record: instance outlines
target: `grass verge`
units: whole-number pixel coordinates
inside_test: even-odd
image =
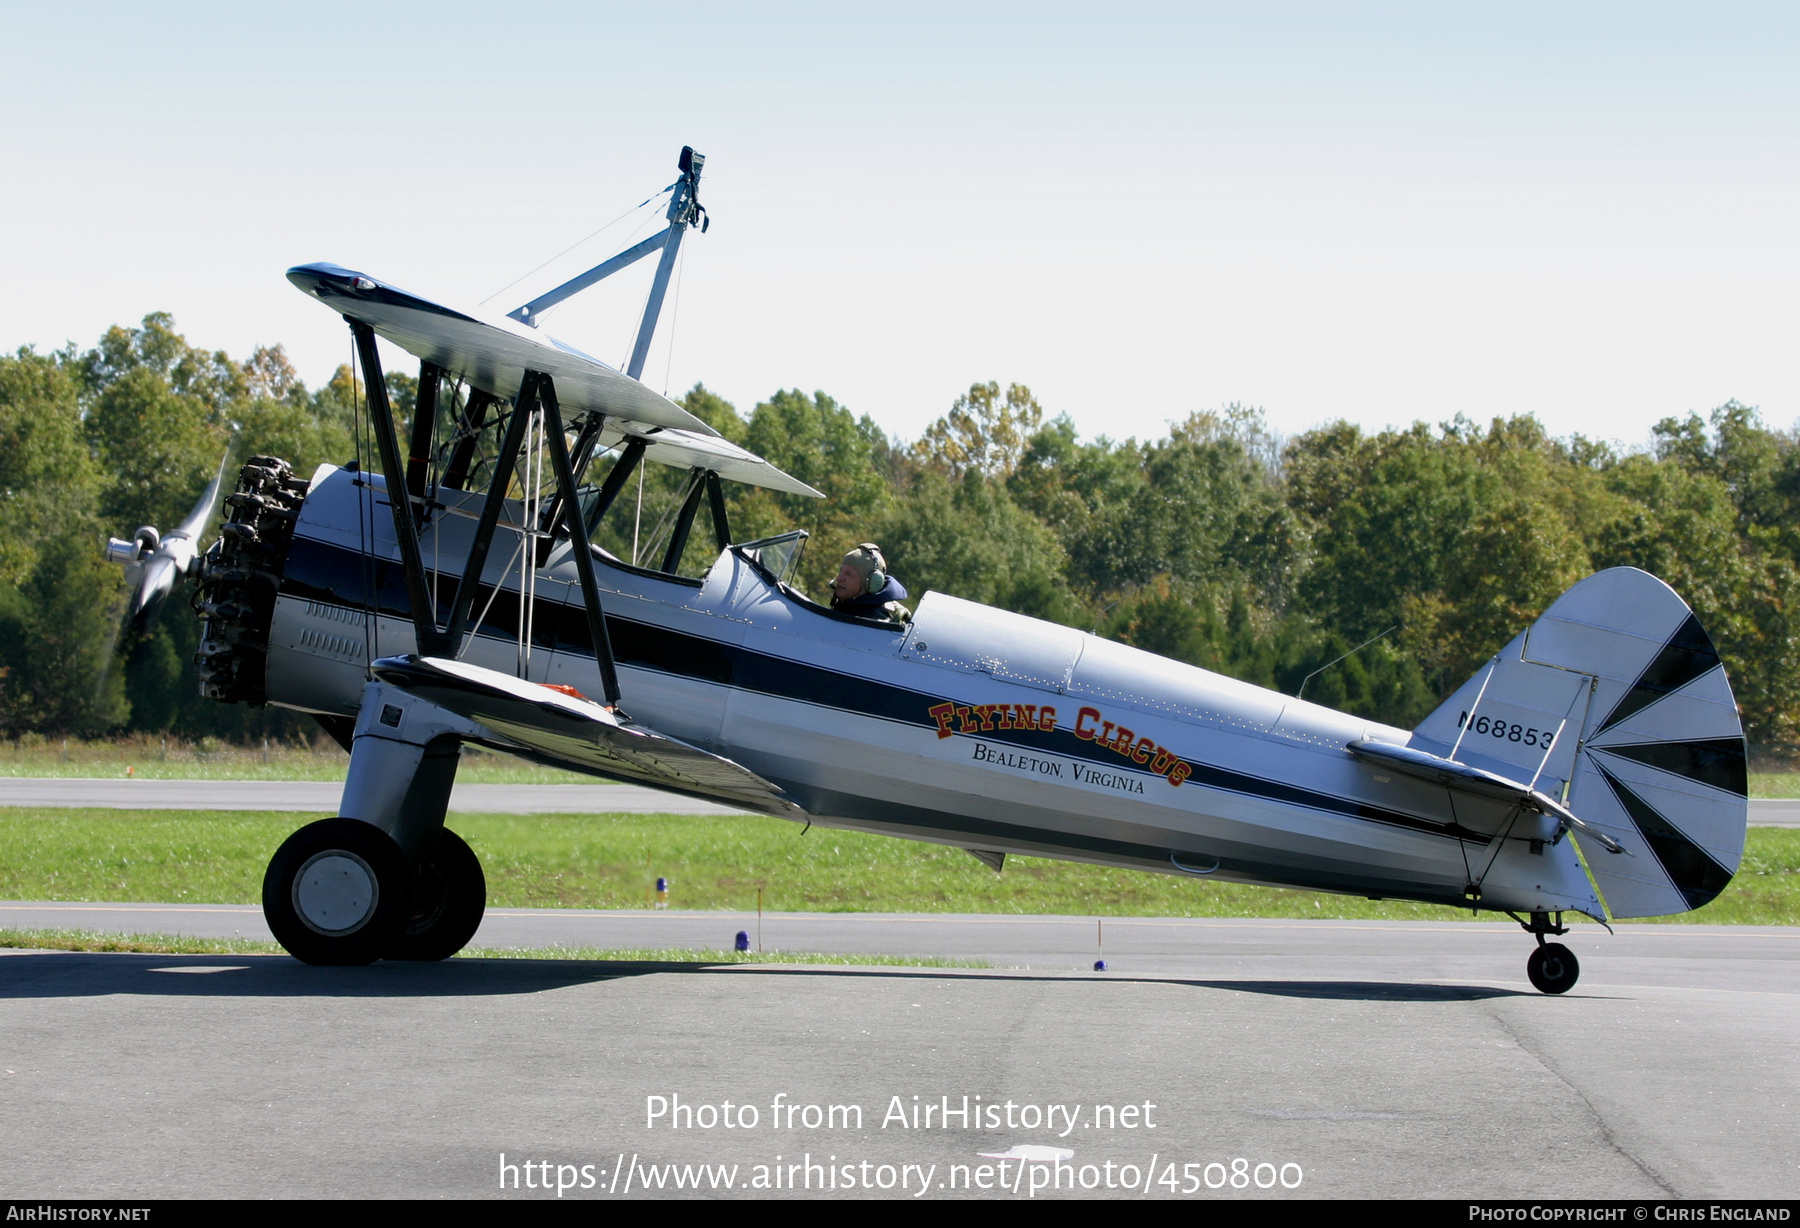
[[[1412,920],[1470,919],[1466,911],[1440,906],[1238,885],[1032,858],[1010,858],[999,876],[959,850],[761,818],[648,815],[457,815],[452,825],[476,849],[487,875],[490,907],[639,908],[649,906],[657,877],[669,879],[673,908],[752,911],[759,903],[768,911],[969,913]],[[269,813],[85,810],[0,808],[0,899],[105,902],[256,903],[268,858],[305,816]],[[1726,924],[1800,925],[1800,829],[1752,828],[1741,870],[1717,901],[1671,921]]]
[[[0,948],[95,952],[202,955],[282,954],[282,950],[277,943],[245,939],[214,939],[165,934],[124,934],[60,928],[46,929],[27,929],[0,927]]]
[[[349,758],[337,745],[321,734],[315,745],[273,744],[267,747],[232,746],[204,739],[199,742],[141,736],[110,741],[29,737],[0,742],[0,778],[120,778],[206,780],[279,780],[343,782]],[[477,784],[606,784],[597,778],[540,766],[473,746],[464,747],[457,780]]]

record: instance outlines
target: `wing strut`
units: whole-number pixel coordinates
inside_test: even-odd
[[[422,360],[420,370],[406,476],[407,491],[411,498],[421,499],[425,496],[436,417],[440,384],[441,368],[428,360]]]
[[[596,529],[630,476],[640,462],[647,445],[644,439],[632,436],[608,473],[592,507],[587,510],[585,526],[590,533]]]
[[[725,498],[720,479],[716,472],[708,471],[706,475],[706,486],[714,527],[717,550],[724,551],[731,543],[730,532]]]
[[[406,494],[397,436],[371,327],[350,319],[363,368],[372,421],[392,507],[420,655],[454,657],[478,587],[534,402],[542,407],[559,499],[564,507],[579,508],[575,482],[554,382],[548,374],[528,370],[514,405],[464,571],[457,588],[448,629],[438,628],[409,499]],[[620,691],[583,517],[572,515],[563,518],[569,526],[590,630],[608,706],[618,705]]]
[[[409,602],[421,654],[442,656],[453,641],[436,626],[435,603],[428,589],[415,520],[400,457],[398,441],[373,331],[370,327],[347,316],[361,361],[372,429],[375,434],[405,574]]]
[[[528,394],[534,394],[538,373],[527,371],[498,453],[494,459],[490,482],[467,560],[453,601],[448,631],[449,649],[436,655],[454,657],[458,655],[472,605],[478,589],[520,448],[529,414],[525,409]]]
[[[485,423],[487,411],[496,401],[492,394],[478,388],[471,388],[469,399],[457,428],[456,440],[441,483],[445,489],[463,490],[473,460],[476,443]]]
[[[593,561],[584,518],[580,515],[574,476],[553,380],[547,375],[538,375],[535,390],[545,416],[545,430],[562,505],[576,513],[566,516],[592,640],[603,683],[607,707],[616,707],[620,698],[620,689],[593,566]],[[526,382],[528,390],[532,387],[532,374],[528,372]],[[523,408],[526,403],[523,390],[518,408]]]
[[[661,571],[672,573],[677,571],[691,532],[692,526],[705,491],[705,470],[695,469],[690,471],[690,486],[682,505],[663,558]]]
[[[580,507],[566,499],[559,484],[549,503],[545,516],[545,534],[539,541],[536,558],[537,565],[542,566],[563,529],[563,523],[570,507]],[[570,450],[571,466],[577,482],[604,425],[604,415],[595,412],[580,420],[574,447]]]

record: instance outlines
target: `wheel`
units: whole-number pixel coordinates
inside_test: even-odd
[[[1528,960],[1527,973],[1533,985],[1545,994],[1561,994],[1574,987],[1579,975],[1579,964],[1574,954],[1561,944],[1547,943],[1534,950]]]
[[[465,946],[478,929],[485,911],[485,879],[479,860],[463,839],[447,828],[442,829],[432,855],[414,871],[411,912],[401,931],[391,938],[383,951],[383,958],[434,961],[450,957]]]
[[[297,959],[312,965],[362,965],[380,958],[393,933],[401,928],[410,912],[412,871],[401,849],[385,832],[359,819],[333,818],[315,822],[293,833],[276,852],[265,874],[262,897],[265,917],[278,942]]]

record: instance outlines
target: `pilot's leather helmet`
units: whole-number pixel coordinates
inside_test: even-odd
[[[844,556],[842,564],[851,568],[863,581],[863,593],[872,595],[879,592],[887,585],[886,562],[877,544],[864,542],[858,545]]]

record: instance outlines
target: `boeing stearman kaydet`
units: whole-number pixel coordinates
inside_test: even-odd
[[[1579,970],[1559,936],[1564,915],[1642,917],[1686,912],[1717,897],[1741,862],[1747,815],[1745,742],[1732,694],[1715,647],[1684,600],[1652,574],[1618,567],[1576,583],[1412,731],[1355,717],[1073,630],[932,591],[908,624],[860,617],[814,602],[790,585],[804,533],[741,542],[728,525],[722,481],[818,496],[639,381],[681,239],[705,219],[697,198],[703,158],[684,149],[662,232],[503,317],[447,306],[331,263],[297,266],[288,280],[349,323],[361,361],[380,473],[324,464],[307,476],[268,456],[242,466],[219,540],[190,560],[199,525],[113,545],[116,557],[139,568],[135,609],[153,608],[179,572],[198,573],[203,693],[222,700],[312,712],[352,753],[339,815],[297,830],[271,859],[263,890],[268,923],[290,953],[318,965],[449,957],[474,935],[486,902],[480,863],[443,821],[461,746],[467,743],[781,817],[962,847],[998,871],[1013,853],[1229,881],[1419,901],[1512,914],[1537,940],[1527,971],[1545,993],[1570,989]],[[651,253],[659,262],[630,361],[619,371],[540,331],[541,312]],[[647,557],[617,558],[590,539],[648,461],[685,470],[686,492]],[[421,360],[411,439],[401,441],[384,390],[377,334]]]

